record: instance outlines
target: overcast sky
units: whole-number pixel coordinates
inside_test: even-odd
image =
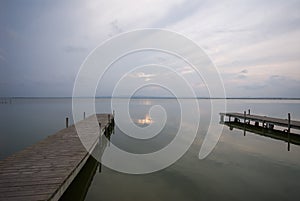
[[[143,28],[162,28],[177,32],[186,36],[196,42],[208,55],[218,68],[224,81],[227,97],[300,97],[300,1],[287,0],[279,1],[258,0],[216,1],[175,0],[123,1],[73,1],[50,1],[28,0],[24,1],[0,0],[0,96],[71,96],[76,75],[83,61],[92,50],[102,42],[120,33]],[[148,79],[153,75],[135,71],[135,75]],[[148,88],[154,95],[159,94],[157,87]],[[109,92],[100,92],[96,95],[104,95]],[[200,91],[197,95],[204,96]],[[113,89],[109,85],[106,89]]]

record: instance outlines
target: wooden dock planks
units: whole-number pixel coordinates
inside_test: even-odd
[[[92,124],[92,118],[95,119],[95,115],[75,124],[80,125],[79,128],[84,130],[87,135],[78,136],[74,125],[64,129],[29,147],[5,159],[0,161],[0,200],[58,200],[79,172],[84,165],[89,156],[89,154],[83,145],[82,141],[91,151],[98,142],[99,132],[98,125]],[[99,123],[101,123],[101,133],[104,133],[103,129],[109,124],[109,118],[113,118],[112,115],[104,114],[96,114]]]

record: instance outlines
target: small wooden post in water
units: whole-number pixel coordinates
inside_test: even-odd
[[[108,123],[110,123],[110,114],[108,114]]]
[[[66,128],[68,128],[69,122],[69,118],[67,116],[66,118]]]
[[[85,115],[86,116],[84,111],[83,115],[83,119],[85,119]]]
[[[291,120],[290,113],[288,113],[288,130],[287,128],[288,136],[288,151],[290,151],[290,124]]]
[[[290,124],[291,120],[290,113],[288,113],[288,133],[290,133]]]
[[[245,131],[246,121],[246,111],[244,111],[244,137],[246,134],[246,129]]]

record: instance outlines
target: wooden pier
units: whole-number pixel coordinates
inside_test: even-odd
[[[290,151],[290,144],[300,145],[300,134],[295,133],[291,133],[291,128],[300,130],[300,121],[291,120],[290,112],[287,119],[283,119],[264,116],[256,115],[251,115],[249,109],[247,115],[245,110],[244,113],[220,113],[220,123],[229,126],[230,129],[236,128],[240,129],[244,131],[244,137],[247,131],[275,139],[287,142],[288,144],[287,150]],[[278,126],[283,128],[283,130],[278,130],[273,127]],[[226,116],[228,117],[228,121],[224,121]]]
[[[10,98],[0,97],[0,104],[12,104],[12,98]]]
[[[14,200],[32,200],[49,200],[58,201],[69,186],[85,164],[94,148],[95,148],[99,141],[99,136],[103,136],[104,133],[114,125],[113,115],[107,114],[97,114],[96,117],[99,123],[98,125],[93,124],[91,119],[95,119],[95,115],[90,117],[77,123],[81,128],[85,128],[87,134],[79,137],[74,125],[70,126],[66,125],[68,128],[63,129],[41,141],[31,146],[0,161],[0,200],[7,201]],[[82,143],[83,141],[86,147],[84,147]],[[100,132],[99,132],[99,124],[100,125]]]
[[[292,129],[290,128],[296,129],[300,129],[300,121],[291,120],[289,113],[287,119],[283,119],[270,117],[258,115],[252,115],[249,111],[247,115],[245,111],[244,113],[220,113],[220,121],[225,123],[224,118],[226,115],[229,119],[228,118],[228,122],[238,122],[242,121],[246,123],[246,122],[250,124],[253,120],[258,127],[261,122],[262,127],[266,127],[271,128],[274,126],[278,126],[287,128],[287,130]]]

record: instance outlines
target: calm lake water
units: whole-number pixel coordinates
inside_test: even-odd
[[[143,175],[134,175],[117,172],[108,168],[103,165],[99,168],[97,161],[90,159],[68,193],[73,195],[72,200],[81,199],[90,201],[97,200],[152,200],[273,200],[298,200],[300,185],[300,146],[291,144],[291,151],[287,151],[287,142],[274,139],[249,132],[244,136],[243,130],[235,129],[231,130],[217,121],[211,122],[216,126],[224,127],[218,144],[208,156],[201,161],[198,157],[199,151],[208,127],[211,116],[210,111],[210,101],[217,102],[223,100],[210,100],[198,99],[201,116],[201,120],[196,138],[189,149],[180,159],[170,166],[160,171]],[[11,154],[37,142],[65,127],[65,118],[70,116],[72,124],[72,108],[71,99],[14,99],[11,104],[0,104],[0,160]],[[140,126],[146,126],[148,119],[149,109],[155,105],[161,105],[166,111],[168,117],[165,126],[158,135],[150,140],[134,140],[126,135],[116,126],[114,132],[111,136],[111,143],[129,152],[138,153],[146,153],[159,150],[171,142],[180,125],[180,109],[178,101],[174,99],[133,99],[130,103],[130,116]],[[242,112],[250,108],[252,113],[282,118],[287,118],[287,112],[291,113],[292,119],[300,120],[300,100],[246,100],[227,100],[227,112]],[[96,113],[110,113],[110,99],[96,99]],[[120,105],[126,102],[122,99],[118,99]],[[225,111],[217,111],[213,116]],[[186,99],[181,101],[187,102],[192,100]],[[117,116],[119,111],[115,111]]]

